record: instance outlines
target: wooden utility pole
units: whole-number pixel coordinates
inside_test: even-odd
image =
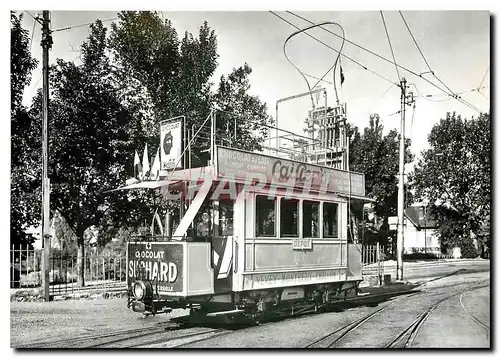
[[[399,174],[398,197],[398,214],[397,237],[397,267],[396,280],[403,280],[403,262],[404,240],[404,166],[405,144],[405,118],[406,96],[406,79],[402,78],[400,83],[401,93],[401,112],[400,135],[399,162]]]
[[[404,233],[405,219],[404,211],[405,201],[404,180],[405,176],[404,172],[405,158],[405,119],[406,105],[412,105],[415,100],[411,91],[406,95],[407,85],[406,87],[407,81],[403,76],[400,83],[401,93],[401,116],[400,139],[399,162],[399,175],[398,198],[398,214],[397,237],[397,280],[403,280],[403,264],[404,242]]]
[[[49,282],[50,260],[50,186],[48,175],[48,126],[49,104],[49,51],[52,46],[52,39],[49,26],[50,20],[49,11],[44,10],[42,20],[42,39],[41,44],[43,51],[42,59],[43,65],[42,71],[43,83],[43,108],[42,131],[42,227],[41,232],[43,252],[42,255],[42,281],[44,300],[50,301]]]

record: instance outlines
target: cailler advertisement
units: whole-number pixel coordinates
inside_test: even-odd
[[[161,170],[167,170],[182,167],[182,161],[180,159],[182,152],[182,120],[169,121],[167,120],[160,123],[160,131],[161,139],[160,137],[161,159]]]
[[[331,168],[327,168],[280,158],[276,158],[254,153],[250,153],[222,147],[217,147],[217,169],[218,175],[224,176],[229,175],[237,178],[246,179],[249,173],[255,173],[264,174],[269,182],[273,181],[282,183],[291,182],[298,186],[304,186],[310,183],[311,188],[318,189],[326,184],[329,191],[355,195],[364,196],[365,192],[364,183],[364,175],[357,173],[350,173],[350,189],[349,186],[349,172],[344,171]]]
[[[183,248],[182,244],[159,243],[130,243],[128,249],[127,278],[128,284],[131,285],[137,280],[151,280],[155,291],[158,287],[158,292],[183,292]]]

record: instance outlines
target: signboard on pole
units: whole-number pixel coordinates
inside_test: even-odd
[[[182,151],[182,128],[182,119],[177,120],[168,120],[160,122],[160,132],[161,168],[160,170],[169,170],[178,168],[182,168],[182,163],[181,159]]]

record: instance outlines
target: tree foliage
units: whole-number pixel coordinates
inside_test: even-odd
[[[350,138],[349,156],[350,170],[361,172],[365,174],[365,185],[366,195],[375,199],[374,208],[375,215],[381,219],[380,223],[366,231],[368,241],[380,241],[384,243],[389,235],[387,220],[387,216],[396,216],[397,208],[399,161],[399,133],[392,128],[387,135],[383,136],[383,126],[380,122],[379,114],[371,114],[368,125],[361,134],[356,126],[348,129],[348,134]],[[405,164],[413,161],[413,155],[410,150],[411,140],[405,139]],[[411,203],[411,196],[406,201]]]
[[[246,62],[243,67],[236,68],[226,77],[221,77],[218,89],[215,95],[215,102],[216,106],[219,110],[218,115],[217,125],[219,137],[225,137],[229,139],[231,145],[234,147],[251,151],[260,149],[263,142],[269,133],[268,128],[264,125],[273,125],[273,120],[267,113],[267,108],[266,104],[261,102],[258,97],[249,94],[250,86],[249,76],[252,71],[251,67]]]
[[[99,230],[99,244],[104,245],[118,236],[123,237],[142,228],[147,228],[154,209],[159,202],[154,193],[137,191],[133,192],[109,191],[123,185],[126,179],[133,175],[133,159],[135,150],[141,151],[147,143],[152,157],[159,142],[159,121],[184,114],[188,129],[197,129],[216,105],[237,117],[238,131],[252,149],[262,140],[262,135],[249,124],[249,119],[269,121],[264,104],[256,97],[248,94],[250,68],[247,64],[221,80],[219,91],[214,92],[210,81],[217,66],[217,38],[206,22],[202,24],[196,37],[186,32],[180,41],[171,22],[161,20],[157,13],[147,12],[121,12],[117,23],[112,24],[109,36],[101,21],[96,21],[90,28],[90,35],[82,46],[81,64],[58,59],[50,69],[49,146],[49,177],[51,181],[51,211],[60,213],[61,218],[77,239],[80,256],[84,255],[85,239],[90,231]],[[34,99],[29,114],[31,119],[26,127],[27,141],[21,144],[21,152],[35,163],[32,168],[34,178],[40,177],[41,157],[41,139],[42,97],[40,91]],[[194,159],[200,159],[202,149],[207,147],[206,139],[200,136],[192,147]],[[40,197],[40,180],[32,180],[29,195]]]
[[[50,74],[51,94],[49,122],[49,175],[51,182],[51,209],[59,211],[77,238],[82,260],[84,255],[85,233],[91,228],[99,225],[109,207],[116,202],[127,202],[126,196],[118,191],[104,196],[105,191],[121,186],[127,177],[127,165],[133,154],[133,139],[128,131],[134,119],[120,103],[106,50],[106,30],[99,20],[90,27],[90,36],[82,45],[82,65],[59,60],[51,68]],[[31,111],[34,118],[41,122],[42,112],[42,99],[40,95],[34,99]],[[83,284],[83,273],[80,278]],[[83,270],[83,263],[79,269]]]
[[[32,120],[27,110],[22,104],[23,93],[25,88],[31,82],[31,73],[37,65],[37,61],[31,57],[29,33],[21,25],[22,15],[17,16],[11,12],[11,67],[10,71],[11,85],[11,227],[11,245],[24,245],[32,242],[33,238],[24,231],[27,227],[36,224],[39,219],[41,207],[39,198],[38,200],[40,181],[36,179],[40,176],[40,167],[35,164],[37,157],[24,149],[36,146],[39,141],[40,133],[33,131]]]
[[[489,236],[491,201],[491,126],[489,114],[481,114],[478,118],[464,119],[459,115],[447,113],[446,117],[433,127],[428,137],[430,149],[424,151],[417,165],[411,178],[412,186],[418,199],[428,201],[433,211],[437,216],[440,237],[443,250],[455,246],[466,246],[471,237],[476,237],[482,241],[487,241]]]

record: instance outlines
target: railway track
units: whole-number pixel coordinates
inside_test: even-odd
[[[467,291],[468,292],[490,286],[488,285],[480,285],[482,286],[471,287],[456,293],[447,296],[441,299],[430,307],[416,318],[413,322],[396,337],[392,341],[387,344],[385,348],[410,348],[413,342],[417,336],[420,329],[432,312],[435,309],[442,303],[459,295],[460,295],[460,300]],[[468,311],[461,302],[461,306],[468,315],[472,317],[475,321],[477,323],[483,327],[486,327],[489,331],[489,327],[487,327]]]
[[[384,306],[357,320],[353,322],[346,324],[332,332],[316,340],[304,347],[305,348],[330,348],[346,336],[364,323],[368,321],[394,303],[404,298],[408,298],[415,295],[421,292],[414,292],[414,293],[396,298]]]
[[[28,348],[96,348],[100,345],[108,344],[114,342],[118,342],[132,338],[142,337],[174,330],[181,329],[180,325],[168,323],[158,323],[157,325],[148,327],[143,327],[132,329],[115,331],[103,334],[87,335],[77,337],[73,337],[55,340],[42,340],[33,342],[27,345],[18,346],[19,349]]]
[[[87,335],[78,337],[48,341],[37,341],[17,348],[125,348],[129,347],[140,348],[166,348],[183,347],[192,343],[203,341],[222,335],[230,333],[232,330],[217,328],[197,327],[184,323],[162,322],[152,326],[92,335]],[[305,348],[332,348],[358,328],[398,301],[409,298],[421,293],[421,291],[407,290],[396,292],[384,293],[377,295],[360,297],[346,300],[346,303],[353,303],[375,300],[376,304],[381,302],[376,300],[390,296],[400,295],[368,314],[352,322],[347,323],[304,347]],[[464,305],[463,297],[466,292],[479,289],[490,285],[476,286],[487,281],[479,281],[472,286],[441,298],[422,313],[385,346],[388,348],[410,348],[420,329],[434,309],[443,302],[459,295],[459,301],[462,308],[478,325],[489,331],[489,327],[472,314]],[[443,293],[431,293],[425,297],[443,296]],[[459,270],[453,273],[463,271]]]
[[[463,295],[467,292],[464,292],[460,295],[459,300],[460,304],[462,308],[477,324],[485,329],[489,332],[490,331],[490,327],[484,323],[471,313],[465,306],[463,302]],[[488,286],[477,287],[476,289],[487,287]]]
[[[404,298],[410,298],[420,292],[415,293],[397,298],[380,308],[352,322],[346,324],[336,329],[332,332],[308,344],[305,348],[332,348],[360,326],[369,321],[396,302]],[[422,313],[407,327],[402,331],[392,340],[386,346],[386,348],[410,348],[421,327],[431,313],[438,305],[447,300],[460,295],[460,300],[466,292],[489,286],[489,285],[473,286],[447,296],[441,299],[432,305]],[[461,306],[467,314],[473,318],[476,323],[489,331],[489,327],[471,314],[461,302]],[[430,281],[434,281],[445,278],[463,271],[463,269],[461,269]],[[428,295],[428,297],[442,296],[442,293]],[[487,281],[480,281],[479,284],[486,282]]]

